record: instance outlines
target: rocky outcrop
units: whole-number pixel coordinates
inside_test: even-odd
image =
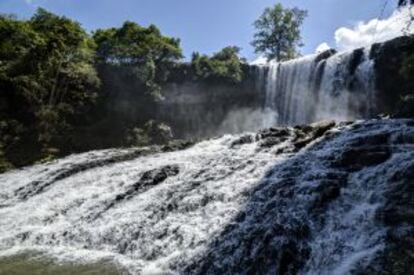
[[[401,98],[393,115],[394,118],[414,118],[414,94],[410,94]]]
[[[290,146],[282,147],[278,150],[278,153],[292,153],[297,152],[304,147],[314,141],[321,137],[328,131],[337,125],[334,121],[324,121],[320,122],[307,125],[299,125],[292,128],[282,128],[284,127],[276,128],[277,127],[262,130],[258,133],[255,139],[259,141],[259,146],[262,148],[268,148],[280,144],[285,141],[289,139],[291,140]],[[241,137],[244,139],[246,137]]]
[[[179,173],[179,167],[176,165],[168,165],[163,167],[147,171],[142,174],[140,179],[135,183],[130,186],[127,190],[122,193],[117,195],[112,199],[106,202],[100,211],[97,212],[92,216],[85,217],[90,221],[96,220],[100,216],[105,212],[109,210],[114,207],[114,206],[132,198],[133,197],[144,192],[153,187],[165,181],[167,178],[175,176]]]
[[[393,131],[383,131],[376,127],[393,121],[374,121],[366,123],[351,123],[343,124],[344,135],[337,132],[328,132],[334,127],[334,123],[323,123],[319,125],[297,127],[290,132],[282,128],[263,131],[259,134],[267,148],[278,144],[275,140],[282,137],[296,137],[299,131],[312,141],[325,134],[325,138],[305,149],[292,158],[274,168],[252,193],[245,208],[229,226],[224,229],[222,234],[213,241],[207,253],[187,268],[186,274],[346,274],[384,274],[412,274],[414,266],[413,245],[414,193],[413,184],[414,174],[413,120],[401,121],[401,129]],[[373,261],[352,259],[348,252],[367,253],[382,241],[385,248]],[[385,236],[375,232],[374,228],[384,226],[386,230]],[[375,211],[375,205],[383,202],[382,206]],[[337,264],[343,260],[343,267]]]
[[[400,98],[414,91],[414,82],[413,78],[407,78],[402,75],[401,70],[404,59],[405,59],[414,54],[414,35],[408,36],[399,37],[383,43],[375,44],[372,47],[370,56],[374,59],[375,63],[374,67],[375,69],[377,97],[380,112],[391,114],[396,113]]]

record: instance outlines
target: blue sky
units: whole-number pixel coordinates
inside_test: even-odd
[[[254,31],[252,24],[260,15],[264,8],[279,2],[288,7],[296,6],[308,10],[309,14],[303,26],[303,39],[306,45],[301,49],[304,54],[313,53],[319,44],[326,42],[330,45],[335,45],[334,34],[337,29],[344,26],[351,28],[360,21],[366,21],[379,16],[386,0],[283,0],[279,1],[265,0],[0,0],[0,13],[13,13],[22,18],[27,18],[31,16],[37,7],[41,6],[55,13],[69,17],[81,23],[83,27],[90,31],[100,28],[119,26],[126,20],[130,20],[146,26],[152,23],[158,26],[164,34],[180,38],[184,53],[188,58],[194,50],[209,54],[229,45],[236,45],[242,47],[242,55],[253,61],[256,56],[250,44]],[[384,17],[389,16],[395,8],[397,0],[389,0],[384,13]]]

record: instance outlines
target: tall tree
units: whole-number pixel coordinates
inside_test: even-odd
[[[256,30],[252,44],[255,48],[256,53],[264,54],[269,59],[276,59],[280,61],[291,59],[297,57],[299,54],[298,48],[303,46],[300,27],[307,15],[307,11],[296,8],[284,8],[281,4],[277,4],[271,8],[266,8],[260,18],[254,22]]]
[[[66,18],[55,15],[43,9],[38,9],[34,16],[29,21],[21,21],[9,16],[0,16],[0,86],[13,106],[15,110],[8,114],[30,128],[30,132],[36,132],[38,141],[45,150],[63,143],[61,139],[66,136],[65,130],[69,129],[72,123],[76,121],[75,116],[84,112],[86,106],[93,102],[100,82],[93,66],[94,54],[94,43],[78,23]]]
[[[159,84],[166,80],[170,69],[178,60],[182,58],[182,52],[179,39],[163,36],[160,31],[156,26],[143,27],[133,22],[126,21],[121,28],[100,29],[95,32],[93,37],[97,45],[97,56],[100,63],[112,65],[120,65],[134,67],[137,76],[147,87],[150,93],[158,94],[160,89]]]

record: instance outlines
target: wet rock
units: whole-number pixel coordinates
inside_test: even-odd
[[[320,137],[321,136],[326,132],[331,129],[336,125],[336,122],[334,121],[322,121],[320,122],[314,123],[310,125],[312,129],[312,135],[316,138]]]
[[[101,216],[105,212],[112,208],[123,201],[128,200],[137,195],[143,193],[152,187],[157,185],[165,181],[168,177],[175,176],[179,173],[179,169],[178,165],[168,165],[163,167],[144,172],[139,181],[138,181],[127,189],[126,191],[120,194],[116,195],[114,199],[107,202],[106,203],[102,210],[91,216],[86,217],[87,220],[91,221],[95,220]]]
[[[20,199],[24,200],[29,198],[46,190],[50,186],[56,182],[72,176],[79,173],[98,167],[101,167],[112,164],[131,160],[140,157],[162,152],[168,152],[182,150],[188,148],[195,143],[191,141],[183,141],[177,140],[169,143],[169,144],[162,146],[154,146],[130,149],[123,153],[113,154],[108,157],[89,161],[71,164],[67,167],[49,176],[49,178],[42,181],[33,181],[31,185],[24,186],[16,190],[15,193]]]
[[[374,68],[376,76],[377,102],[378,108],[381,112],[390,114],[394,113],[399,103],[401,97],[403,97],[412,91],[414,91],[414,83],[411,78],[405,78],[401,72],[402,64],[405,58],[414,52],[414,35],[402,36],[383,43],[375,44],[372,47],[370,55],[374,60]]]
[[[348,67],[349,75],[354,75],[356,70],[363,60],[364,54],[364,48],[360,48],[353,51],[351,59],[349,63],[348,62]]]
[[[282,142],[287,140],[287,137],[268,137],[259,143],[259,147],[264,148],[269,148],[279,144]]]
[[[129,198],[133,196],[138,192],[142,192],[148,188],[156,185],[161,183],[169,177],[177,175],[179,172],[179,167],[176,165],[168,165],[161,168],[156,169],[145,172],[141,177],[139,181],[134,184],[124,193],[117,195],[115,199],[116,202]]]
[[[363,168],[380,164],[384,162],[390,158],[391,154],[389,148],[385,147],[361,147],[357,148],[351,148],[342,153],[338,158],[338,159],[332,162],[332,166],[338,168],[343,168],[352,171],[359,170]]]
[[[249,144],[254,142],[255,140],[254,136],[250,135],[245,135],[235,140],[231,143],[230,148],[233,148],[240,145]]]
[[[407,208],[409,207],[399,207],[395,206],[393,207],[388,207],[382,210],[380,215],[382,216],[382,220],[387,224],[396,224],[407,223],[414,224],[414,208],[412,209]]]
[[[364,147],[375,146],[379,146],[383,144],[387,144],[388,143],[390,138],[390,134],[388,133],[380,133],[378,134],[373,135],[365,136],[367,135],[360,136],[355,138],[349,143],[350,147]],[[364,131],[364,129],[355,128],[356,129],[360,129],[356,132]]]
[[[414,179],[414,160],[408,150],[407,153],[407,161],[400,161],[399,169],[392,174],[384,191],[385,204],[377,211],[376,218],[380,224],[384,224],[387,231],[386,245],[385,249],[370,267],[373,271],[370,273],[377,274],[395,274],[399,275],[414,274]],[[406,132],[404,139],[399,138],[391,140],[400,145],[407,146],[414,137],[414,132]]]
[[[319,54],[318,55],[315,60],[315,63],[318,63],[323,60],[327,59],[333,55],[337,53],[338,52],[334,49],[330,49],[328,50],[327,50]]]
[[[289,130],[286,128],[268,128],[270,129],[261,130],[257,136],[256,139],[260,140],[259,144],[259,148],[269,148],[279,144],[285,141],[289,138],[290,134]]]
[[[405,96],[400,100],[400,101],[397,107],[397,110],[393,116],[395,118],[414,118],[414,94],[410,94]]]
[[[188,140],[172,140],[174,141],[170,141],[168,144],[161,147],[161,151],[164,152],[169,152],[183,150],[188,148],[194,145],[195,143],[194,141]]]
[[[286,128],[270,128],[268,129],[267,129],[259,131],[258,136],[259,139],[263,139],[271,137],[285,137],[289,135],[289,130]]]
[[[327,131],[333,128],[336,124],[334,121],[321,121],[321,122],[310,124],[312,125],[308,125],[296,126],[295,129],[296,137],[294,141],[294,147],[298,150],[299,150],[318,138],[322,137]]]
[[[190,274],[336,274],[339,269],[347,274],[413,274],[414,216],[414,120],[383,120],[360,122],[344,127],[336,127],[331,131],[331,123],[265,130],[256,144],[287,138],[286,146],[294,147],[292,142],[300,143],[301,152],[276,159],[271,151],[248,147],[228,149],[227,138],[212,141],[211,147],[205,142],[205,150],[223,148],[216,155],[194,148],[183,154],[164,154],[163,165],[158,164],[159,156],[142,159],[146,166],[140,173],[134,181],[125,181],[117,167],[103,167],[90,172],[81,180],[76,175],[68,195],[57,188],[43,190],[44,194],[39,193],[36,202],[48,201],[47,208],[30,209],[32,201],[14,200],[12,191],[6,198],[11,206],[0,210],[3,215],[10,213],[2,224],[5,232],[12,232],[10,239],[3,241],[3,245],[50,246],[58,245],[95,250],[106,249],[113,251],[115,256],[130,260],[133,274],[145,273],[143,269],[162,268],[165,273]],[[44,182],[32,174],[34,179],[27,185],[33,188],[41,187]],[[106,194],[90,194],[83,196],[82,192],[93,192],[97,186]],[[271,163],[267,169],[252,171],[265,163]],[[55,194],[61,194],[63,200],[48,200]],[[67,166],[59,166],[50,171],[67,170]],[[141,159],[124,166],[141,165]],[[176,163],[183,163],[186,171],[181,171]],[[15,218],[19,222],[12,226],[7,223]],[[40,226],[47,226],[48,230],[35,230]],[[117,211],[106,211],[115,206]],[[26,208],[26,213],[16,213]]]
[[[179,172],[179,167],[176,165],[168,165],[158,169],[156,169],[145,172],[142,176],[140,181],[142,184],[140,185],[156,185],[160,183],[170,176],[174,176],[178,174]]]
[[[318,186],[313,191],[314,195],[315,193],[316,198],[313,203],[313,204],[309,209],[311,213],[317,211],[325,210],[324,209],[329,203],[336,199],[340,196],[341,188],[345,185],[343,181],[330,180],[326,180],[321,182],[320,182]]]
[[[400,169],[399,173],[395,173],[390,180],[390,184],[385,192],[385,196],[387,200],[386,205],[378,212],[377,217],[379,220],[387,225],[392,226],[399,224],[403,224],[410,225],[414,230],[414,163],[405,167],[404,171]]]

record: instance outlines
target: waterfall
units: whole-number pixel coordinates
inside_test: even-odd
[[[411,232],[409,222],[400,227],[392,218],[397,217],[390,202],[397,202],[396,210],[411,206],[403,201],[409,197],[414,167],[414,124],[412,120],[374,120],[354,123],[327,123],[291,128],[271,128],[255,134],[231,135],[202,142],[184,150],[168,152],[164,148],[153,152],[150,148],[98,151],[70,156],[48,164],[41,164],[0,175],[0,272],[2,267],[2,258],[27,253],[35,260],[50,259],[58,263],[82,264],[111,262],[126,274],[357,274],[364,273],[381,274],[376,268],[381,255],[385,255],[389,242]],[[304,59],[278,71],[277,75],[291,75],[291,79],[307,78],[311,75],[299,65],[309,62]],[[292,108],[302,108],[303,100],[292,95],[283,102],[290,102]],[[390,225],[398,229],[392,239],[388,238],[386,219],[391,219]],[[295,83],[277,83],[293,90]],[[293,121],[301,116],[288,116]]]
[[[278,125],[290,125],[303,124],[326,119],[334,119],[340,121],[361,118],[370,118],[375,112],[375,78],[373,70],[374,61],[369,58],[369,49],[359,49],[354,51],[333,54],[332,50],[319,54],[311,55],[285,62],[278,62],[272,61],[259,70],[260,74],[267,73],[267,78],[259,77],[265,81],[265,90],[266,94],[264,106],[264,110],[272,110],[275,114],[275,120]]]

